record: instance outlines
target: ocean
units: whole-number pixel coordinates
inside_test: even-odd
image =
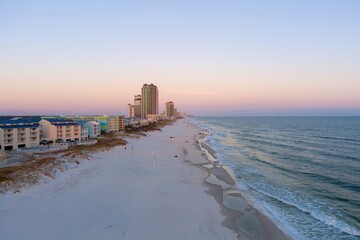
[[[210,132],[206,141],[216,152],[216,157],[222,164],[227,165],[232,169],[237,179],[237,184],[244,194],[252,200],[258,208],[271,218],[286,232],[296,239],[360,239],[360,117],[196,117],[191,119],[192,123]]]

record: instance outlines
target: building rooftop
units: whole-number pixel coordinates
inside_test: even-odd
[[[52,125],[59,126],[78,126],[79,124],[74,121],[69,119],[57,118],[44,118],[43,120],[49,121]]]
[[[91,120],[75,120],[76,123],[80,125],[83,125],[87,123],[87,122],[91,122]]]
[[[0,119],[0,128],[6,129],[7,128],[24,128],[35,127],[39,127],[39,124],[26,119],[24,119],[20,117],[16,117],[16,118],[9,119],[5,118]]]

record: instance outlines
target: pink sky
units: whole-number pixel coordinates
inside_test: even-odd
[[[155,83],[160,90],[160,110],[166,101],[173,100],[177,109],[193,114],[215,115],[252,114],[267,114],[298,110],[299,115],[305,109],[328,109],[334,109],[334,114],[342,114],[341,109],[345,110],[351,115],[360,115],[360,6],[359,1],[302,1],[294,3],[283,1],[267,4],[254,1],[229,1],[227,5],[216,1],[203,3],[186,0],[164,4],[158,2],[138,4],[131,1],[112,2],[107,5],[85,1],[65,1],[57,2],[40,0],[36,2],[18,4],[16,0],[0,3],[1,23],[0,30],[0,114],[126,114],[127,103],[132,103],[134,95],[139,94],[143,83]]]

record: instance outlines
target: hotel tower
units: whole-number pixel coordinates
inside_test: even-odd
[[[141,117],[147,120],[149,114],[153,116],[159,114],[159,100],[158,87],[153,84],[144,84],[141,90]]]

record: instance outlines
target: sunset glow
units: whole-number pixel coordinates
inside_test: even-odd
[[[225,2],[211,1],[202,2],[182,1],[175,3],[156,1],[151,4],[138,1],[125,2],[119,1],[92,2],[84,1],[51,3],[47,1],[26,2],[2,1],[0,5],[0,79],[1,85],[0,114],[125,114],[127,105],[139,91],[143,83],[154,83],[159,87],[161,111],[165,102],[173,100],[179,110],[198,115],[360,115],[360,3],[355,1],[303,1],[294,4],[287,1],[267,2],[229,1]]]

